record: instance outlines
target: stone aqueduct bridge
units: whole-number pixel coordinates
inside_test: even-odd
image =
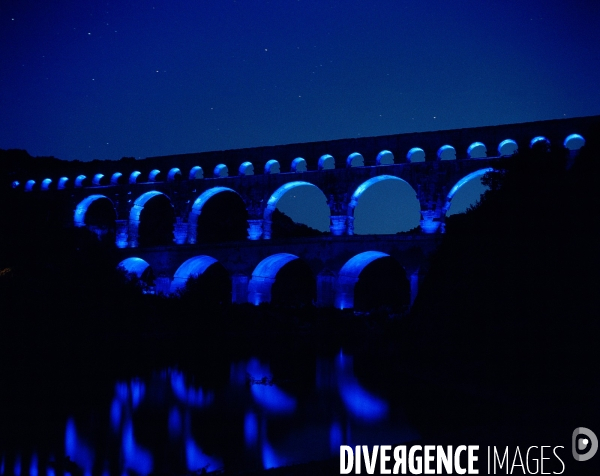
[[[45,200],[51,199],[64,210],[65,225],[88,228],[115,239],[118,259],[126,269],[144,279],[152,269],[156,292],[173,292],[184,285],[189,276],[200,275],[217,266],[225,269],[231,281],[233,301],[258,303],[271,300],[275,283],[285,267],[301,259],[316,283],[316,301],[318,305],[351,308],[355,303],[354,291],[365,270],[379,260],[394,260],[403,268],[413,302],[429,256],[439,239],[440,226],[455,194],[467,183],[478,180],[489,167],[492,157],[512,154],[516,150],[540,141],[567,148],[573,157],[584,143],[584,136],[600,123],[600,116],[521,124],[315,143],[153,158],[143,160],[93,163],[99,169],[91,171],[91,164],[80,164],[83,173],[70,177],[25,177],[13,183],[16,192],[20,189]],[[281,198],[299,187],[317,187],[328,206],[331,219],[330,234],[311,238],[277,239],[271,236],[271,216]],[[381,201],[380,207],[410,215],[414,227],[421,224],[421,234],[355,235],[355,213],[365,192],[373,187],[392,182],[410,192],[404,203]],[[199,235],[203,213],[222,196],[234,197],[246,213],[248,236],[244,242],[236,238],[220,243],[203,242]],[[145,247],[141,234],[146,220],[150,229],[169,229],[168,240]],[[232,218],[234,212],[223,207],[214,223],[218,227]],[[162,203],[171,213],[152,217],[153,205]],[[100,222],[91,216],[103,207]],[[384,282],[389,276],[374,277]]]

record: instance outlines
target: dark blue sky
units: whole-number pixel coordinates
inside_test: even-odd
[[[126,2],[1,0],[0,5],[0,148],[25,148],[33,155],[52,155],[65,159],[118,159],[125,155],[138,157],[486,125],[600,114],[600,3],[595,0],[559,2],[504,0],[298,0],[130,1]]]

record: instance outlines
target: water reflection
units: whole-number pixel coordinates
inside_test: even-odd
[[[334,357],[295,363],[308,371],[290,376],[282,363],[252,358],[230,363],[228,376],[215,383],[195,379],[193,373],[171,368],[156,372],[146,377],[116,382],[104,403],[87,415],[81,412],[67,418],[64,427],[64,448],[50,449],[58,458],[31,452],[1,456],[0,474],[40,476],[68,473],[85,475],[98,474],[115,474],[184,473],[188,471],[213,471],[225,468],[265,469],[338,456],[340,445],[396,444],[419,437],[408,426],[398,405],[388,397],[373,391],[355,374],[353,358],[341,353]]]

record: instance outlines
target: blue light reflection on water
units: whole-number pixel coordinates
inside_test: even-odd
[[[274,375],[268,362],[255,358],[231,363],[228,383],[216,388],[191,385],[192,376],[177,369],[164,369],[147,378],[115,382],[112,400],[105,402],[106,437],[119,448],[120,470],[144,474],[152,472],[162,449],[152,446],[153,437],[148,438],[147,428],[154,428],[165,433],[155,441],[169,441],[174,450],[172,467],[196,471],[205,468],[212,470],[225,467],[224,454],[239,454],[248,468],[258,465],[266,469],[304,461],[329,458],[338,454],[340,444],[392,444],[413,439],[416,435],[397,415],[392,419],[390,402],[366,389],[355,375],[352,357],[341,354],[333,358],[317,358],[315,380],[288,385],[288,375]],[[78,416],[77,421],[72,417],[67,419],[65,430],[65,454],[87,474],[92,474],[92,468],[108,470],[110,466],[106,459],[95,459],[106,451],[90,446],[92,435],[97,442],[98,426],[84,425],[85,419]],[[240,434],[239,445],[234,451],[205,446],[205,442],[212,441],[215,422],[226,425],[225,434]],[[37,457],[28,455],[24,460],[8,458],[15,474],[37,475]],[[142,424],[144,420],[150,421],[152,425]],[[0,464],[7,465],[4,456]]]

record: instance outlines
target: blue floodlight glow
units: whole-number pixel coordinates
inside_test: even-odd
[[[487,149],[485,145],[481,142],[474,142],[468,147],[467,152],[469,158],[483,158],[487,157]]]
[[[270,256],[264,259],[258,264],[254,270],[248,285],[248,302],[258,305],[263,302],[270,302],[271,298],[271,288],[275,281],[277,274],[281,268],[290,262],[299,258],[293,254],[285,253],[280,253]]]
[[[411,163],[425,162],[425,153],[423,149],[416,147],[414,147],[409,150],[406,157],[408,162]]]
[[[228,169],[227,165],[223,164],[219,164],[214,168],[213,172],[213,176],[216,178],[228,177]]]
[[[29,476],[38,476],[38,459],[37,454],[34,453],[31,457],[30,465]]]
[[[114,431],[118,431],[120,428],[122,413],[122,405],[119,399],[115,397],[112,402],[110,410],[110,418],[111,426]]]
[[[145,394],[146,388],[144,382],[138,379],[135,379],[130,382],[131,397],[132,405],[134,409],[138,407],[142,400]]]
[[[197,224],[197,218],[201,213],[204,206],[210,199],[219,193],[228,192],[234,193],[241,197],[238,192],[230,188],[224,187],[212,187],[201,194],[194,202],[192,206],[192,210],[190,213],[190,220]]]
[[[264,383],[253,383],[251,386],[251,391],[255,401],[264,409],[273,413],[284,414],[293,413],[296,409],[297,403],[295,398],[289,395],[280,389],[274,384]]]
[[[91,474],[92,466],[93,466],[94,454],[92,450],[87,445],[87,444],[78,437],[75,425],[73,418],[69,418],[66,425],[65,438],[65,455],[69,456],[73,462],[83,468],[85,474]]]
[[[328,154],[327,154],[320,156],[318,163],[318,170],[328,170],[335,169],[335,162],[334,157]]]
[[[267,174],[279,174],[280,172],[280,165],[278,161],[273,159],[267,161],[264,168],[264,173]]]
[[[456,160],[456,151],[453,146],[447,145],[443,145],[445,146],[440,147],[437,153],[437,156],[439,160]]]
[[[130,257],[120,262],[118,266],[124,269],[128,274],[131,273],[135,274],[140,279],[144,273],[149,266],[149,264],[144,260],[140,258],[136,257]]]
[[[181,435],[183,426],[181,413],[176,407],[172,407],[169,413],[168,422],[168,427],[169,435],[171,439],[175,439]]]
[[[394,156],[392,152],[388,150],[384,150],[380,152],[379,153],[376,158],[376,164],[379,165],[393,165],[394,163]]]
[[[302,173],[307,171],[307,164],[305,159],[300,157],[298,157],[293,160],[291,164],[291,172],[298,173]]]
[[[20,182],[18,181],[14,181],[13,180],[12,185],[13,190],[14,188],[18,188],[20,186]]]
[[[186,286],[187,280],[191,277],[201,276],[209,267],[218,262],[216,259],[205,255],[200,255],[187,260],[175,271],[174,278],[171,284],[170,292],[175,293]]]
[[[240,176],[247,176],[254,175],[254,167],[252,163],[248,161],[242,163],[239,167],[238,172]]]
[[[41,190],[48,191],[52,183],[52,180],[48,178],[47,178],[43,180],[41,184]]]
[[[84,181],[88,178],[84,175],[80,175],[76,177],[75,182],[74,181],[75,188],[79,188],[83,187]]]
[[[265,437],[262,443],[262,448],[261,448],[263,467],[264,469],[268,469],[275,468],[287,465],[288,461],[276,454],[275,450],[271,447]]]
[[[120,181],[122,176],[122,173],[118,172],[115,172],[111,177],[110,183],[113,185],[115,185],[119,184]]]
[[[585,139],[581,135],[577,134],[571,134],[566,137],[563,144],[565,148],[571,151],[578,150],[585,145]]]
[[[217,457],[212,457],[204,454],[200,447],[196,444],[189,434],[186,439],[186,461],[188,470],[200,473],[199,469],[207,472],[211,472],[219,470],[223,468],[223,461]]]
[[[336,371],[338,378],[338,388],[344,404],[347,410],[355,417],[363,421],[372,422],[380,421],[386,417],[389,411],[389,407],[386,401],[374,395],[366,390],[360,385],[353,372],[353,359],[340,354],[336,360]]]
[[[134,439],[132,422],[130,420],[125,423],[122,438],[122,448],[124,459],[124,463],[125,469],[130,469],[140,474],[149,474],[152,472],[153,464],[151,453],[137,444]]]
[[[149,174],[148,179],[150,182],[154,182],[158,180],[158,176],[160,175],[161,171],[157,169],[153,169]]]
[[[351,168],[354,167],[360,167],[364,166],[364,158],[361,153],[354,152],[349,155],[346,160],[346,166]]]
[[[339,453],[339,448],[343,443],[343,436],[341,426],[339,422],[335,421],[331,424],[329,434],[330,450],[333,455]]]
[[[129,398],[129,390],[126,382],[117,382],[115,385],[115,394],[118,399],[124,404],[128,404]]]
[[[85,227],[85,216],[89,207],[94,201],[102,199],[111,200],[103,195],[91,195],[80,202],[77,206],[74,213],[74,227]],[[112,206],[112,200],[111,203]]]
[[[69,180],[67,177],[61,177],[58,182],[57,189],[60,190],[65,189]]]
[[[138,182],[138,179],[141,174],[141,172],[139,171],[135,171],[131,173],[129,179],[129,184],[134,184]]]
[[[348,216],[354,217],[352,233],[349,226],[348,234],[393,234],[410,230],[419,226],[421,215],[421,205],[412,186],[402,179],[391,175],[382,175],[371,178],[360,185],[354,192],[348,205]]]
[[[374,261],[384,257],[390,257],[385,253],[377,251],[367,251],[356,255],[346,262],[338,274],[338,283],[335,301],[335,307],[342,310],[354,308],[354,289],[360,275],[364,268]]]
[[[100,173],[96,173],[98,174],[95,174],[92,180],[93,185],[97,185],[95,186],[101,185],[101,182],[104,177],[104,175]]]
[[[485,174],[494,170],[493,168],[484,168],[471,173],[459,180],[451,189],[446,199],[446,203],[441,213],[449,216],[458,213],[463,213],[471,206],[475,204],[477,200],[472,199],[476,196],[479,197],[489,188],[481,183],[481,179]],[[465,187],[467,184],[470,189],[461,199],[452,201],[456,193]]]
[[[213,400],[213,395],[209,392],[205,392],[200,388],[187,387],[184,380],[184,376],[182,372],[175,370],[171,370],[170,373],[171,386],[175,395],[181,402],[194,407],[202,407],[211,404]]]
[[[167,176],[167,180],[168,182],[172,182],[175,181],[177,176],[179,176],[181,179],[181,172],[179,168],[174,168],[170,169]]]
[[[21,472],[22,468],[21,463],[21,457],[18,453],[15,458],[14,467],[14,475],[17,476],[21,476]]]
[[[247,412],[244,418],[244,437],[246,446],[249,447],[256,445],[258,438],[258,423],[256,415],[251,412]]]
[[[27,192],[32,191],[36,183],[35,180],[28,180],[25,185],[24,190]]]
[[[545,143],[547,147],[548,146],[550,145],[550,142],[546,137],[542,136],[535,136],[530,142],[530,148],[533,148],[536,144],[541,143]]]
[[[204,175],[202,167],[199,166],[195,166],[190,169],[189,176],[188,175],[189,180],[203,179]]]
[[[514,154],[518,151],[518,145],[514,140],[510,139],[506,139],[501,142],[498,146],[498,152],[499,156],[510,156]]]

